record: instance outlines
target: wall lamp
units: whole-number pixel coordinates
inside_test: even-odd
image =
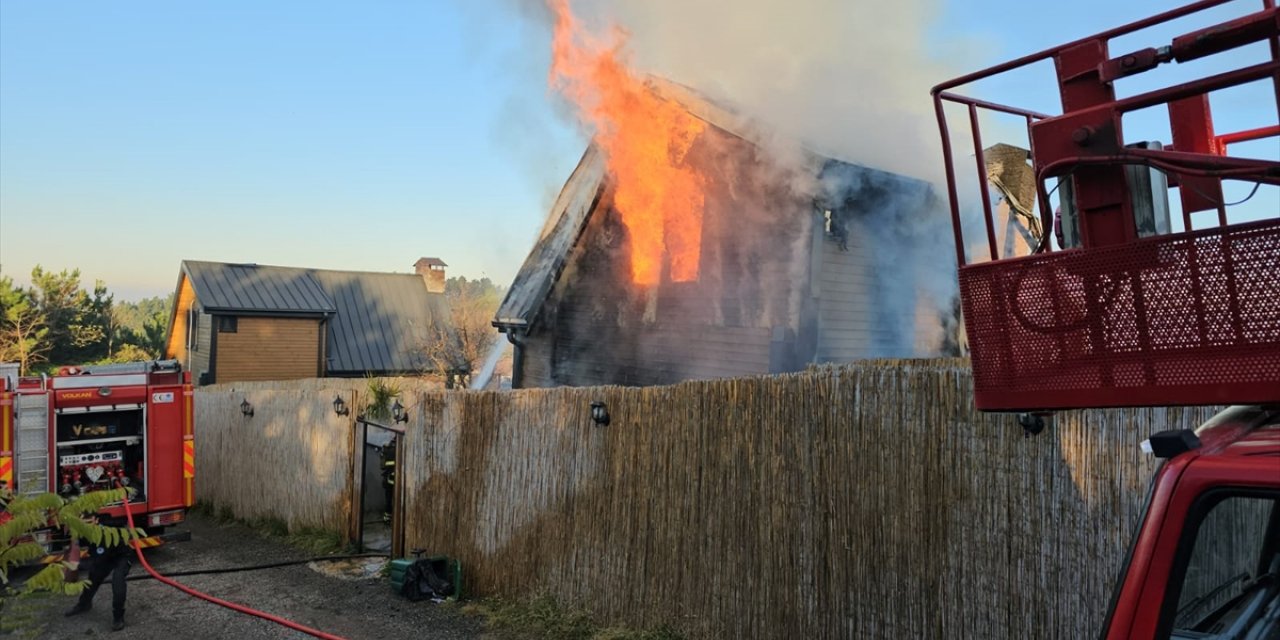
[[[1052,414],[1044,412],[1038,412],[1036,413],[1020,413],[1017,417],[1019,424],[1024,429],[1024,437],[1028,437],[1039,434],[1044,431]]]
[[[593,401],[590,406],[591,408],[591,418],[596,425],[601,426],[609,426],[611,419],[606,404],[602,401]]]
[[[394,423],[400,423],[407,422],[409,418],[408,416],[408,412],[404,406],[397,399],[391,408],[392,415]]]
[[[254,417],[254,409],[252,405],[248,402],[246,397],[240,405],[241,414],[247,417]]]
[[[342,397],[340,395],[336,395],[333,403],[333,408],[336,415],[341,416],[349,415],[350,411]]]

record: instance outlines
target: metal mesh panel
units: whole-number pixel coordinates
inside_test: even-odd
[[[15,398],[17,437],[16,483],[20,492],[25,495],[33,495],[47,490],[48,466],[48,396],[43,394],[19,395]]]
[[[1122,246],[1060,252],[962,267],[960,277],[966,327],[971,348],[977,406],[985,410],[1018,410],[1120,406],[1249,403],[1280,400],[1280,219],[1139,240]]]
[[[48,444],[48,397],[42,394],[28,396],[22,395],[16,396],[17,451],[29,451],[46,452]]]

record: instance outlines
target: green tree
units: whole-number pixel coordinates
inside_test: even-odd
[[[173,297],[171,293],[170,296],[147,298],[134,303],[118,301],[112,310],[113,321],[117,329],[117,336],[111,357],[113,361],[127,361],[136,360],[139,353],[145,353],[145,359],[163,358]],[[128,347],[128,355],[122,352]]]
[[[39,310],[30,292],[15,286],[10,277],[0,277],[0,361],[18,362],[20,369],[20,375],[26,375],[34,365],[44,361],[50,346],[47,338],[49,331],[44,314]]]
[[[80,287],[80,273],[78,269],[58,273],[46,272],[40,265],[33,268],[31,277],[36,305],[45,318],[49,330],[48,339],[49,343],[48,360],[54,364],[78,364],[97,361],[108,357],[111,347],[109,338],[112,328],[110,313],[113,298],[101,281],[96,282],[92,295]]]
[[[5,487],[0,489],[0,574],[0,636],[16,631],[31,635],[39,634],[38,618],[30,608],[22,606],[25,599],[44,593],[77,595],[86,587],[88,581],[67,581],[65,571],[75,569],[78,562],[65,560],[49,564],[26,580],[20,587],[13,587],[9,577],[12,570],[37,560],[45,555],[45,549],[31,538],[32,532],[48,527],[60,528],[76,539],[83,539],[95,545],[114,546],[134,537],[144,536],[143,531],[100,525],[92,517],[108,505],[122,501],[126,496],[126,490],[120,489],[92,492],[68,500],[49,492],[27,497],[15,495]]]

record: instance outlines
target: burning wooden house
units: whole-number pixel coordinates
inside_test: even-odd
[[[676,84],[652,80],[645,83],[664,119],[666,145],[653,149],[620,149],[608,130],[598,133],[561,191],[537,240],[495,317],[494,324],[515,345],[513,386],[654,385],[694,379],[794,371],[813,363],[936,354],[940,340],[940,306],[928,290],[930,277],[954,278],[948,252],[936,250],[934,228],[941,209],[928,183],[800,150],[782,151],[748,121]]]

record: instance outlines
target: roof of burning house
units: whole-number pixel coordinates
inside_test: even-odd
[[[606,163],[602,153],[593,142],[587,149],[550,210],[542,231],[514,280],[495,316],[494,325],[501,330],[530,326],[564,268],[572,249],[581,235],[606,185]],[[818,198],[833,208],[847,199],[860,185],[872,182],[882,185],[893,183],[894,189],[920,193],[924,198],[931,193],[928,184],[919,180],[849,163],[824,156],[791,141],[782,140],[753,120],[702,95],[692,88],[651,75],[645,84],[664,98],[680,104],[687,112],[723,132],[757,146],[795,155],[791,160],[802,166],[810,167],[818,182]]]
[[[411,372],[424,368],[419,348],[434,327],[451,327],[449,303],[443,294],[429,292],[421,276],[415,274],[326,270],[251,264],[234,264],[185,260],[182,264],[183,275],[189,278],[204,313],[285,317],[327,317],[327,369],[330,375],[359,375],[365,372]]]
[[[568,255],[583,230],[604,185],[605,164],[602,154],[595,145],[590,145],[554,203],[538,239],[512,283],[496,314],[495,324],[501,326],[520,326],[529,324],[562,270]]]

